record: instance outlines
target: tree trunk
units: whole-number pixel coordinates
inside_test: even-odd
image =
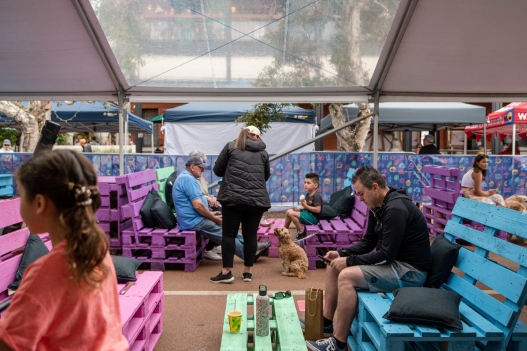
[[[359,152],[363,149],[370,127],[371,121],[371,117],[363,120],[353,125],[336,132],[337,136],[337,151]],[[330,104],[329,108],[332,118],[332,123],[335,129],[336,128],[346,123],[346,117],[343,112],[343,104]],[[359,103],[359,112],[357,117],[359,117],[370,113],[368,103]]]
[[[38,123],[36,117],[27,111],[27,110],[24,106],[20,106],[14,103],[7,101],[0,101],[0,112],[3,112],[8,118],[13,118],[15,122],[21,126],[20,147],[20,152],[33,152],[38,141],[39,135]]]

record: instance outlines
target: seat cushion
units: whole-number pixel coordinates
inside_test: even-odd
[[[388,312],[382,317],[395,322],[403,323],[432,325],[442,327],[447,327],[459,329],[464,329],[460,320],[459,305],[462,296],[454,292],[439,289],[420,287],[404,287],[396,290],[392,293],[395,297]]]
[[[459,253],[459,251],[462,246],[451,242],[442,234],[438,234],[431,246],[431,254],[432,264],[428,274],[427,279],[424,285],[425,287],[438,288],[447,280],[456,261]]]
[[[17,290],[27,267],[37,260],[39,258],[49,253],[49,250],[42,241],[38,235],[29,235],[28,239],[26,243],[18,269],[15,276],[15,281],[8,286],[8,289],[13,290]]]
[[[332,205],[333,210],[337,213],[340,218],[348,218],[351,214],[354,204],[355,198],[352,190],[350,185],[341,190],[341,195]]]
[[[146,197],[141,207],[139,212],[142,220],[146,228],[157,228],[157,222],[154,216],[151,211],[155,201],[158,199],[161,200],[160,196],[156,190],[152,188]]]
[[[154,203],[151,209],[153,216],[157,222],[156,227],[162,228],[170,230],[174,228],[177,224],[177,220],[169,206],[159,198]]]
[[[118,256],[111,255],[112,260],[115,268],[117,279],[119,283],[125,283],[129,281],[137,281],[136,273],[137,269],[143,261],[133,258]]]

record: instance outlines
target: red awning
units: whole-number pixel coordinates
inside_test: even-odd
[[[527,132],[527,102],[514,102],[489,114],[486,118],[486,130],[487,140],[490,140],[491,134],[500,135],[502,139],[513,134],[513,125],[516,124],[516,134],[523,138],[524,138]],[[468,138],[469,137],[475,134],[478,141],[484,133],[484,124],[478,124],[465,127],[465,132]]]

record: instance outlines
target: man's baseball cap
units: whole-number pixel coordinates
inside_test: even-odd
[[[206,168],[210,166],[202,161],[204,160],[197,156],[192,156],[191,158],[190,156],[185,164],[186,168],[187,167],[191,165],[195,165],[200,167],[202,168]]]
[[[260,131],[257,127],[253,126],[247,126],[249,127],[244,128],[250,132],[248,133],[254,134],[260,136]]]
[[[3,144],[6,145],[11,145],[11,143],[9,139],[5,139]]]

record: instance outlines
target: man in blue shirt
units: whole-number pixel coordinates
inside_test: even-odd
[[[185,165],[186,169],[177,177],[173,187],[172,194],[177,215],[178,225],[180,230],[194,230],[200,233],[217,244],[221,246],[222,238],[222,219],[221,215],[216,215],[208,209],[208,203],[200,188],[197,178],[200,178],[204,170],[208,166],[199,156],[193,156],[188,159]],[[235,254],[242,259],[244,259],[243,237],[239,232],[235,241]],[[260,254],[270,246],[271,242],[270,241],[263,243],[257,243],[256,259],[259,258]]]

